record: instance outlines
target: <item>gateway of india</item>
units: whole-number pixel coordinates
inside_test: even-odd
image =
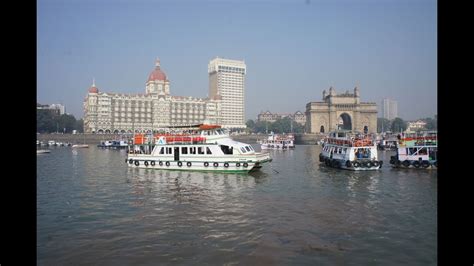
[[[350,130],[369,133],[376,133],[377,127],[377,107],[376,103],[360,101],[360,92],[358,87],[354,87],[353,94],[348,91],[344,93],[336,94],[335,89],[331,86],[328,93],[324,89],[322,100],[321,102],[309,102],[306,106],[306,124],[308,133],[326,133],[333,130],[342,129]]]

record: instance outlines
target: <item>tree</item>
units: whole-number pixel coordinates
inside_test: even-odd
[[[37,109],[37,132],[42,133],[49,133],[55,131],[56,128],[55,117],[54,113],[50,110],[44,109]]]
[[[78,133],[83,133],[84,129],[83,130],[84,126],[84,122],[82,118],[76,121],[76,123],[75,129],[76,129]]]
[[[377,118],[377,132],[380,133],[382,132],[391,130],[391,125],[390,120],[389,120],[385,118]]]
[[[393,119],[391,123],[391,128],[392,132],[401,132],[405,131],[407,127],[407,123],[402,119],[398,117],[394,119]]]
[[[45,109],[37,109],[37,132],[42,133],[60,132],[65,133],[71,133],[75,129],[79,131],[79,132],[83,132],[83,121],[81,118],[78,122],[75,117],[72,115],[67,114],[59,115],[55,112],[51,110]]]
[[[437,117],[435,114],[435,119],[431,118],[427,118],[423,119],[426,123],[425,128],[428,130],[436,130],[437,128]]]
[[[255,127],[255,123],[252,119],[248,119],[250,120],[247,120],[246,124],[247,128],[251,129],[251,130]]]
[[[268,127],[269,131],[270,129],[270,124],[272,123],[265,121],[257,121],[255,124],[254,129],[253,127],[253,132],[258,133],[265,133]]]
[[[71,133],[74,128],[75,130],[76,126],[76,120],[74,116],[72,115],[64,114],[56,118],[57,127],[56,131],[57,130],[60,132],[67,133]]]

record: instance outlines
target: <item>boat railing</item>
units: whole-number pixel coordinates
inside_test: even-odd
[[[132,144],[137,145],[147,145],[160,144],[160,138],[165,140],[161,143],[172,144],[202,144],[206,142],[206,138],[200,135],[182,134],[156,134],[154,135],[147,135],[149,136],[141,135],[135,135],[134,139]]]
[[[340,145],[338,146],[356,147],[369,146],[373,146],[373,140],[369,138],[359,138],[349,139],[331,138],[327,138],[325,142],[329,144]]]
[[[401,138],[399,141],[399,146],[437,146],[437,136],[423,136],[421,137],[409,137]]]

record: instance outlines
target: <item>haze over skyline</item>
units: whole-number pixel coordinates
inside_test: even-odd
[[[399,116],[407,120],[434,116],[437,112],[437,2],[428,0],[408,1],[243,1],[177,1],[112,1],[108,0],[86,1],[37,0],[37,102],[44,104],[63,103],[67,112],[78,118],[83,118],[83,100],[94,78],[99,91],[117,93],[145,93],[145,84],[157,57],[161,62],[161,67],[170,81],[170,95],[180,96],[206,97],[208,93],[208,80],[207,65],[215,56],[245,61],[247,68],[245,92],[246,106],[246,119],[255,119],[260,111],[285,112],[305,111],[307,102],[322,100],[322,91],[334,87],[338,94],[359,85],[362,102],[377,102],[380,118],[382,98],[397,100]]]

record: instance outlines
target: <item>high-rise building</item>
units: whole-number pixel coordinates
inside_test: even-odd
[[[90,133],[114,133],[149,132],[156,131],[171,126],[183,126],[197,124],[205,122],[220,124],[220,103],[221,101],[219,97],[199,98],[191,97],[171,96],[170,91],[170,82],[160,66],[160,62],[158,59],[155,64],[155,69],[151,72],[145,85],[145,94],[130,94],[103,92],[99,92],[94,81],[84,101],[84,131]]]
[[[221,97],[221,115],[222,127],[227,128],[245,128],[245,101],[245,82],[246,66],[244,61],[232,60],[219,58],[215,58],[209,62],[208,68],[209,78],[209,98]]]
[[[385,97],[382,101],[382,117],[387,119],[390,120],[394,119],[394,118],[398,117],[397,101],[386,98]]]

